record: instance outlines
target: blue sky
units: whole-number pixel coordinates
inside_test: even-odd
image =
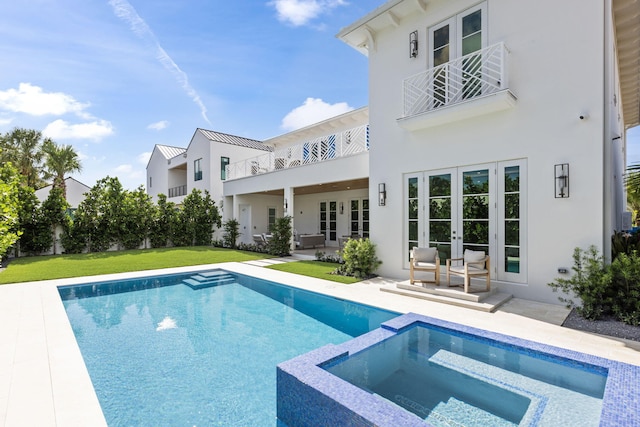
[[[386,2],[380,0],[30,0],[25,2],[0,1],[0,134],[17,127],[40,130],[59,144],[72,144],[81,156],[83,171],[73,176],[90,186],[105,176],[117,176],[126,188],[133,189],[145,183],[145,167],[154,143],[186,147],[196,128],[200,127],[260,140],[272,137],[367,104],[367,58],[334,37],[337,32]],[[640,162],[640,128],[635,128],[631,135],[628,153],[629,162]]]
[[[334,37],[337,32],[385,2],[381,0],[358,1],[332,0],[95,0],[30,0],[25,2],[0,2],[0,132],[5,133],[16,127],[40,130],[59,144],[72,144],[81,156],[83,171],[75,177],[89,186],[107,175],[118,176],[125,187],[132,189],[145,183],[145,166],[155,143],[186,147],[197,127],[263,140],[367,104],[367,58]]]

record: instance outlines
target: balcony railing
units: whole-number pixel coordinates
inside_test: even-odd
[[[342,132],[325,136],[294,145],[289,146],[255,157],[238,162],[232,163],[226,166],[227,178],[229,180],[281,170],[287,169],[347,156],[367,151],[369,150],[368,124]]]
[[[431,111],[482,96],[491,94],[508,88],[507,67],[507,57],[508,51],[502,42],[453,60],[405,79],[404,84],[404,118]]]
[[[182,186],[173,187],[168,189],[168,198],[183,196],[187,194],[187,186],[185,185],[180,185]]]

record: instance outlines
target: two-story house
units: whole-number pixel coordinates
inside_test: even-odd
[[[187,148],[183,148],[157,144],[153,150],[146,168],[147,174],[146,192],[156,201],[159,193],[167,196],[169,201],[179,204],[193,189],[208,190],[216,203],[221,206],[223,190],[223,183],[226,179],[226,166],[232,163],[270,151],[269,147],[256,140],[198,128],[193,135]]]
[[[398,278],[407,276],[410,248],[417,246],[438,247],[441,259],[460,256],[466,248],[482,250],[491,255],[492,283],[507,292],[529,299],[558,302],[546,284],[571,269],[573,248],[595,244],[608,256],[612,232],[622,229],[625,206],[623,179],[625,163],[625,129],[639,124],[639,4],[633,0],[578,0],[530,2],[506,0],[392,0],[339,32],[338,37],[368,57],[370,88],[369,114],[371,146],[369,157],[369,197],[376,202],[370,205],[371,237],[383,262],[380,274]]]

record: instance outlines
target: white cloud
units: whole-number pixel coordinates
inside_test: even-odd
[[[144,152],[140,154],[139,154],[137,158],[139,163],[144,165],[146,166],[147,165],[152,154],[152,152]]]
[[[343,0],[274,0],[268,4],[276,8],[279,21],[288,22],[295,26],[303,26],[323,13],[326,13],[333,8],[348,4]]]
[[[147,129],[159,131],[164,129],[168,127],[169,123],[168,121],[164,120],[163,121],[159,121],[148,125],[147,128]]]
[[[321,99],[313,98],[307,98],[301,106],[295,108],[283,118],[281,126],[285,131],[292,131],[321,121],[353,110],[347,103],[328,104]]]
[[[159,43],[154,33],[133,7],[127,0],[109,0],[109,3],[112,7],[116,16],[129,24],[133,32],[144,41],[150,44],[155,49],[156,57],[164,67],[167,70],[173,75],[186,93],[199,108],[202,116],[207,123],[211,124],[206,114],[207,110],[198,93],[190,85],[187,74],[180,69]]]
[[[78,102],[72,96],[59,92],[44,92],[42,88],[28,83],[20,83],[18,89],[9,89],[5,91],[0,91],[0,109],[18,113],[24,113],[35,116],[52,115],[60,116],[69,113],[74,113],[82,117],[90,117],[84,110],[91,104]]]
[[[116,168],[113,170],[119,174],[130,174],[133,169],[132,165],[128,164],[124,164],[116,167]]]
[[[55,140],[64,139],[88,139],[98,141],[107,136],[113,134],[113,127],[111,123],[104,120],[100,120],[87,123],[73,124],[63,120],[59,119],[48,124],[43,131],[43,135],[51,138]]]

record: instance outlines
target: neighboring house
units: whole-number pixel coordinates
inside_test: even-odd
[[[385,202],[371,204],[371,237],[383,262],[378,273],[395,278],[407,277],[411,246],[438,246],[442,258],[461,256],[465,248],[483,249],[491,256],[492,282],[503,291],[534,300],[557,302],[547,284],[571,269],[573,248],[595,244],[609,257],[611,234],[622,229],[625,208],[624,177],[626,149],[625,129],[639,124],[639,7],[636,0],[567,0],[563,1],[461,0],[391,0],[340,32],[337,37],[369,57],[371,149],[369,160],[370,197],[376,199],[383,185]]]
[[[160,145],[155,146],[147,166],[147,192],[156,202],[158,194],[165,194],[169,201],[179,204],[194,189],[209,191],[213,199],[219,207],[222,199],[222,184],[226,178],[226,166],[231,162],[236,162],[271,150],[259,141],[198,128],[195,132],[187,148],[183,148]]]
[[[340,236],[355,234],[372,238],[382,263],[379,275],[406,280],[409,275],[409,250],[415,246],[437,246],[442,259],[461,256],[466,248],[482,250],[491,255],[491,280],[494,287],[522,298],[557,303],[557,297],[547,284],[571,269],[573,249],[594,244],[608,257],[614,231],[623,229],[626,202],[623,181],[626,159],[626,129],[639,124],[640,78],[640,44],[637,0],[574,0],[537,2],[446,0],[391,0],[337,34],[340,39],[369,57],[370,105],[264,142],[265,152],[231,160],[223,187],[224,219],[235,218],[241,223],[242,241],[250,243],[252,234],[267,232],[277,216],[290,215],[297,233],[324,233],[327,247],[337,247]],[[218,155],[210,139],[204,138],[199,156],[207,159],[209,170],[217,172]],[[183,168],[183,183],[190,190],[195,154],[168,167]]]
[[[70,208],[74,210],[78,208],[79,204],[85,199],[85,193],[88,193],[91,189],[90,187],[78,181],[71,177],[65,178],[66,188],[66,199],[70,206]],[[47,199],[52,188],[52,184],[35,191],[35,195],[41,203]]]

